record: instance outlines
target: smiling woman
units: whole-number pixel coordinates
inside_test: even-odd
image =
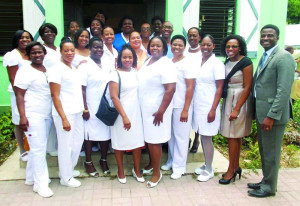
[[[43,197],[49,197],[53,195],[52,191],[48,186],[49,175],[48,172],[46,158],[46,146],[50,131],[50,127],[52,123],[51,112],[51,99],[50,90],[47,77],[47,70],[43,65],[43,60],[47,50],[38,42],[31,42],[26,48],[26,52],[32,62],[31,64],[18,70],[15,80],[14,88],[16,92],[16,97],[18,109],[20,116],[20,127],[25,133],[28,138],[30,149],[28,164],[29,164],[26,169],[26,180],[27,184],[34,183],[33,190]]]

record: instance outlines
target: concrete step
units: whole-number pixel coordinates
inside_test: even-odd
[[[201,150],[196,153],[188,153],[188,156],[187,163],[198,162],[204,162],[204,156]],[[58,161],[57,157],[53,157],[47,154],[47,161],[48,167],[58,167]],[[132,154],[124,153],[123,162],[124,164],[133,165],[133,159]],[[149,156],[147,152],[143,152],[141,156],[141,164],[146,166],[149,161]],[[109,153],[107,159],[109,165],[116,165],[116,161],[115,157],[113,153]],[[98,162],[100,158],[100,152],[92,152],[92,160],[95,164],[99,164]],[[160,162],[165,163],[167,160],[168,156],[167,151],[163,150],[162,161]],[[78,164],[76,165],[83,165],[85,160],[85,157],[79,157]],[[21,159],[19,160],[20,168],[26,168],[26,162],[21,161]]]

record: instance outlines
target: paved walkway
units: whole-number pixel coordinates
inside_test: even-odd
[[[278,191],[276,196],[262,199],[250,197],[247,194],[246,184],[249,182],[258,182],[261,178],[261,174],[256,175],[255,173],[243,174],[242,180],[238,180],[234,183],[229,185],[219,185],[218,181],[220,174],[208,182],[203,183],[197,182],[194,175],[187,175],[178,180],[172,180],[169,175],[164,175],[162,180],[156,188],[147,189],[145,183],[139,183],[131,176],[127,176],[127,183],[123,185],[118,182],[115,178],[104,177],[94,178],[79,178],[83,185],[78,188],[70,188],[59,185],[59,179],[52,179],[50,186],[55,193],[53,197],[49,198],[42,198],[38,195],[32,192],[32,186],[25,186],[24,180],[0,181],[0,205],[15,205],[19,206],[34,205],[40,206],[49,205],[60,205],[64,206],[71,205],[78,205],[82,206],[87,205],[107,206],[114,205],[121,206],[119,205],[153,206],[151,205],[174,206],[181,205],[185,206],[194,205],[253,205],[279,205],[300,206],[300,169],[292,169],[290,170],[281,170],[279,174]]]

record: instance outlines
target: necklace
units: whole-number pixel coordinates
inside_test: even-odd
[[[189,49],[192,51],[198,50],[200,47],[200,45],[199,45],[195,48],[190,47]]]

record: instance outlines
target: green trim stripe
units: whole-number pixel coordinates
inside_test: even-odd
[[[188,35],[185,29],[184,28],[183,26],[183,32],[182,30],[184,37],[185,35],[186,40],[187,39]]]
[[[252,38],[254,34],[258,28],[258,24],[257,22],[254,28],[247,39],[246,42],[248,44]]]
[[[186,0],[188,1],[184,4],[183,11],[184,13],[185,11],[189,5],[192,1],[193,0]]]
[[[45,9],[44,8],[39,1],[40,0],[34,0],[35,3],[40,10],[45,17]]]
[[[36,41],[39,37],[39,33],[38,30],[34,36],[34,40]],[[42,25],[46,23],[46,20],[44,20],[42,24]]]
[[[252,1],[253,0],[248,0],[248,2],[257,20],[258,20],[258,13]]]

